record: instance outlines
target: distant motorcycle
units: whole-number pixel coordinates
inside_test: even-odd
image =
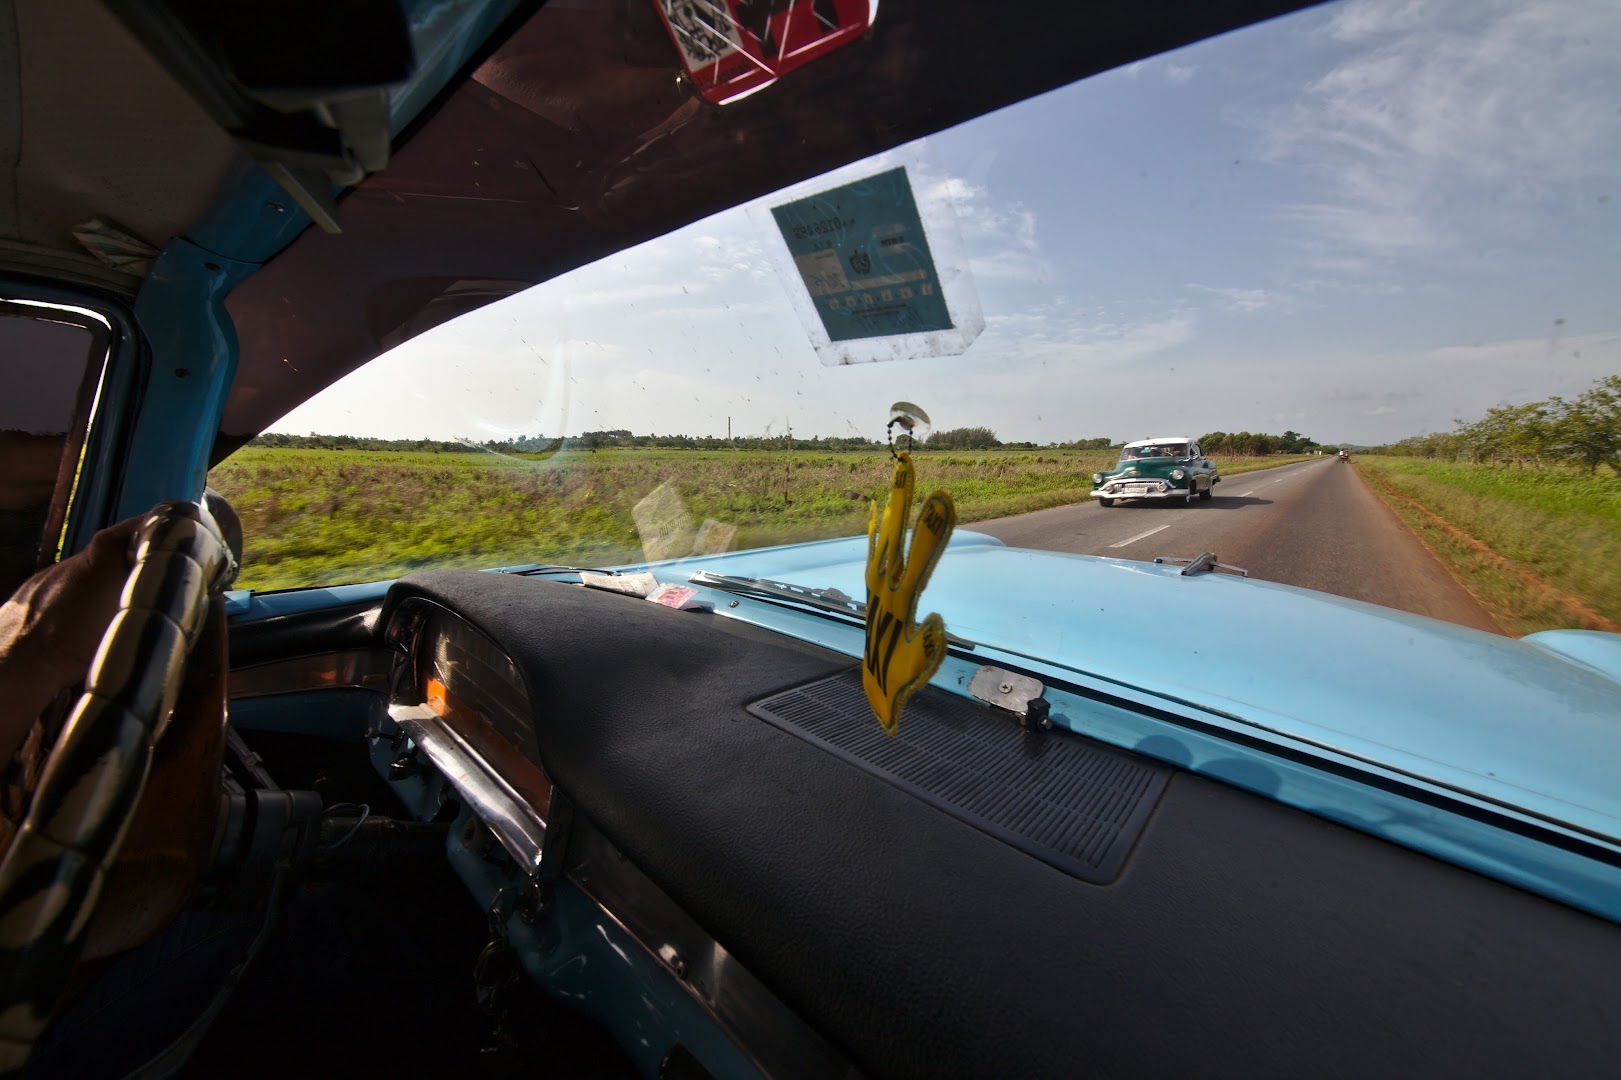
[[[1349,461],[1349,455],[1347,451],[1341,450],[1338,455],[1338,458],[1340,462],[1344,463]]]

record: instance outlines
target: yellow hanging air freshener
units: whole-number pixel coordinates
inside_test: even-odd
[[[940,616],[931,612],[920,625],[915,622],[919,598],[955,527],[956,511],[950,494],[937,490],[923,503],[909,553],[903,551],[916,478],[909,450],[892,451],[895,458],[894,482],[880,522],[877,502],[872,502],[869,520],[869,552],[866,570],[867,599],[863,679],[864,689],[875,714],[886,733],[895,734],[906,700],[934,674],[946,654],[946,629]],[[911,433],[915,421],[928,422],[918,407],[899,402],[892,411],[891,428],[898,423]]]

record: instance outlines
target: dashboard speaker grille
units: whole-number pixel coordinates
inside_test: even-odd
[[[747,707],[751,714],[810,741],[976,827],[1082,880],[1103,885],[1116,878],[1168,780],[1170,769],[1068,733],[1026,734],[1009,715],[929,688],[908,701],[897,736],[885,735],[870,711],[857,668],[773,695]]]

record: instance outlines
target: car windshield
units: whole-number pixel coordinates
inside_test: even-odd
[[[1183,458],[1188,456],[1187,444],[1167,443],[1144,446],[1128,447],[1122,452],[1122,460],[1129,460],[1163,458]]]
[[[1211,552],[1254,576],[1512,635],[1559,626],[1621,626],[1621,310],[1614,297],[1621,9],[1609,3],[1350,0],[1277,19],[1089,78],[688,225],[422,333],[327,388],[214,469],[210,481],[239,507],[248,537],[242,587],[267,590],[385,579],[426,567],[619,566],[866,535],[871,502],[890,490],[893,448],[912,447],[919,495],[942,488],[954,497],[959,528],[1009,545],[1138,561]],[[1125,460],[1188,456],[1190,440],[1203,450],[1192,482],[1095,499],[1093,476]],[[757,574],[859,595],[860,583],[805,556],[806,570]],[[1167,427],[1185,439],[1127,448]],[[746,106],[766,109],[788,79]]]

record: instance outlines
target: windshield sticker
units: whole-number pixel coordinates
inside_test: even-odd
[[[905,168],[895,169],[773,208],[773,215],[830,340],[837,341],[951,329],[953,325]]]
[[[861,36],[868,28],[877,5],[869,0],[658,0],[655,4],[695,86],[705,99],[717,104],[736,101],[772,84],[777,78]]]
[[[771,202],[757,202],[749,211],[783,287],[821,364],[833,366],[963,354],[984,329],[985,321],[958,224],[955,188],[918,143],[864,166],[881,170],[863,176],[860,168],[849,168],[778,194]]]

